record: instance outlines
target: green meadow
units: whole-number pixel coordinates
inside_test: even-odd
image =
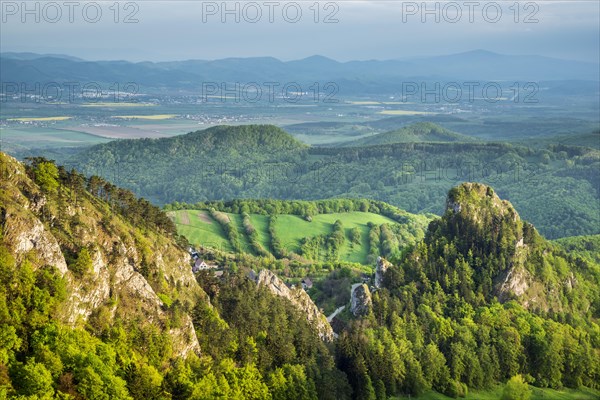
[[[369,248],[368,241],[369,230],[368,223],[373,223],[379,225],[386,223],[392,225],[397,223],[388,217],[368,212],[349,212],[315,215],[310,222],[296,215],[279,215],[275,227],[275,231],[285,249],[295,253],[299,253],[302,239],[322,235],[327,235],[332,232],[334,223],[339,220],[343,223],[346,239],[340,251],[340,261],[356,263],[366,263]],[[229,252],[233,249],[223,229],[210,215],[207,211],[199,210],[180,210],[167,212],[171,219],[175,222],[178,232],[185,237],[195,246],[210,247]],[[265,249],[271,249],[271,238],[269,232],[269,215],[250,214],[250,219],[258,234],[258,240]],[[236,226],[239,233],[241,247],[244,252],[252,253],[250,242],[244,230],[241,214],[226,213]],[[354,228],[359,228],[361,235],[361,245],[350,243],[350,231]]]
[[[529,400],[595,400],[600,399],[600,392],[596,390],[588,388],[572,389],[564,389],[558,390],[547,388],[539,388],[530,386],[530,391],[531,395]],[[469,390],[468,395],[463,399],[468,400],[500,400],[502,397],[504,385],[500,385],[488,390]],[[429,400],[450,400],[452,398],[434,391],[429,391],[418,397],[393,397],[392,400],[406,400],[410,399]]]

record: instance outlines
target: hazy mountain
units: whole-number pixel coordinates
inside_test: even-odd
[[[218,60],[192,60],[167,62],[85,61],[62,55],[38,55],[31,53],[1,53],[0,60],[4,82],[70,82],[74,81],[107,83],[135,81],[147,90],[159,88],[196,90],[202,87],[202,82],[237,82],[241,83],[256,82],[297,82],[301,84],[334,81],[347,93],[400,90],[404,81],[417,79],[437,81],[468,80],[529,81],[552,80],[585,80],[598,81],[599,64],[529,55],[525,56],[503,55],[485,51],[474,51],[459,54],[404,60],[375,60],[340,62],[321,56],[314,56],[299,60],[284,62],[270,57],[248,58],[230,58]]]
[[[0,57],[10,58],[20,60],[32,60],[36,59],[49,57],[54,58],[62,58],[67,60],[79,62],[80,61],[85,61],[85,60],[77,57],[61,54],[41,54],[29,52],[1,52]]]

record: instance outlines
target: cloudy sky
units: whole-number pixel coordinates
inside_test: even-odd
[[[28,1],[25,8],[22,1],[1,1],[0,8],[2,21],[0,39],[1,51],[7,51],[67,54],[91,60],[158,61],[192,59],[214,59],[230,57],[271,56],[284,60],[298,59],[317,54],[343,61],[361,59],[393,59],[456,53],[477,49],[483,49],[506,54],[535,54],[561,58],[598,62],[600,43],[600,4],[599,0],[583,1],[533,1],[516,3],[512,1],[436,1],[423,2],[359,0],[321,1],[198,1],[160,1],[104,2],[74,1],[69,4],[62,1]]]

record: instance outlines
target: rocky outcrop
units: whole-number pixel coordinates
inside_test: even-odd
[[[387,270],[391,265],[389,262],[382,257],[378,257],[377,260],[375,275],[374,284],[375,288],[378,289],[382,287],[383,283],[383,279],[384,275]]]
[[[512,268],[507,271],[497,288],[498,298],[501,302],[509,300],[512,297],[518,297],[524,295],[530,287],[531,278],[526,270],[520,268],[519,270]]]
[[[55,238],[35,216],[31,215],[31,218],[25,218],[7,211],[5,217],[6,221],[4,233],[6,242],[9,243],[18,259],[20,259],[29,253],[36,254],[36,259],[33,266],[44,265],[51,265],[57,268],[63,276],[68,271],[66,262],[59,245]]]
[[[263,286],[270,290],[273,294],[287,299],[306,316],[307,319],[316,329],[320,338],[325,341],[332,341],[334,337],[333,331],[326,317],[319,310],[307,293],[300,288],[290,288],[272,272],[268,270],[261,270],[257,276],[256,281],[258,286]]]
[[[101,310],[108,310],[111,317],[137,324],[154,324],[171,336],[174,357],[184,357],[191,352],[200,353],[200,348],[191,319],[188,315],[182,315],[177,326],[166,331],[164,327],[169,326],[170,314],[158,295],[159,291],[175,300],[189,304],[209,300],[196,281],[189,267],[189,256],[169,238],[151,230],[143,234],[120,216],[107,213],[108,207],[86,193],[81,193],[77,201],[59,204],[56,193],[47,195],[28,177],[22,164],[0,152],[0,225],[2,229],[2,242],[12,253],[18,265],[27,260],[34,270],[47,266],[54,266],[63,277],[67,286],[67,298],[58,311],[57,321],[73,326],[85,325],[95,313]],[[91,259],[91,269],[74,275],[69,268],[69,264],[82,248],[87,248]]]
[[[352,286],[351,297],[351,305],[350,310],[355,317],[363,316],[368,315],[371,310],[372,306],[372,300],[370,290],[366,284],[355,284]]]

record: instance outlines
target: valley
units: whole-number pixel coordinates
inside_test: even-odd
[[[540,56],[507,55],[475,49],[464,53],[403,59],[338,61],[320,56],[284,61],[269,56],[177,61],[90,61],[58,54],[1,52],[0,124],[0,398],[24,400],[250,400],[551,399],[600,399],[600,104],[597,63]]]

